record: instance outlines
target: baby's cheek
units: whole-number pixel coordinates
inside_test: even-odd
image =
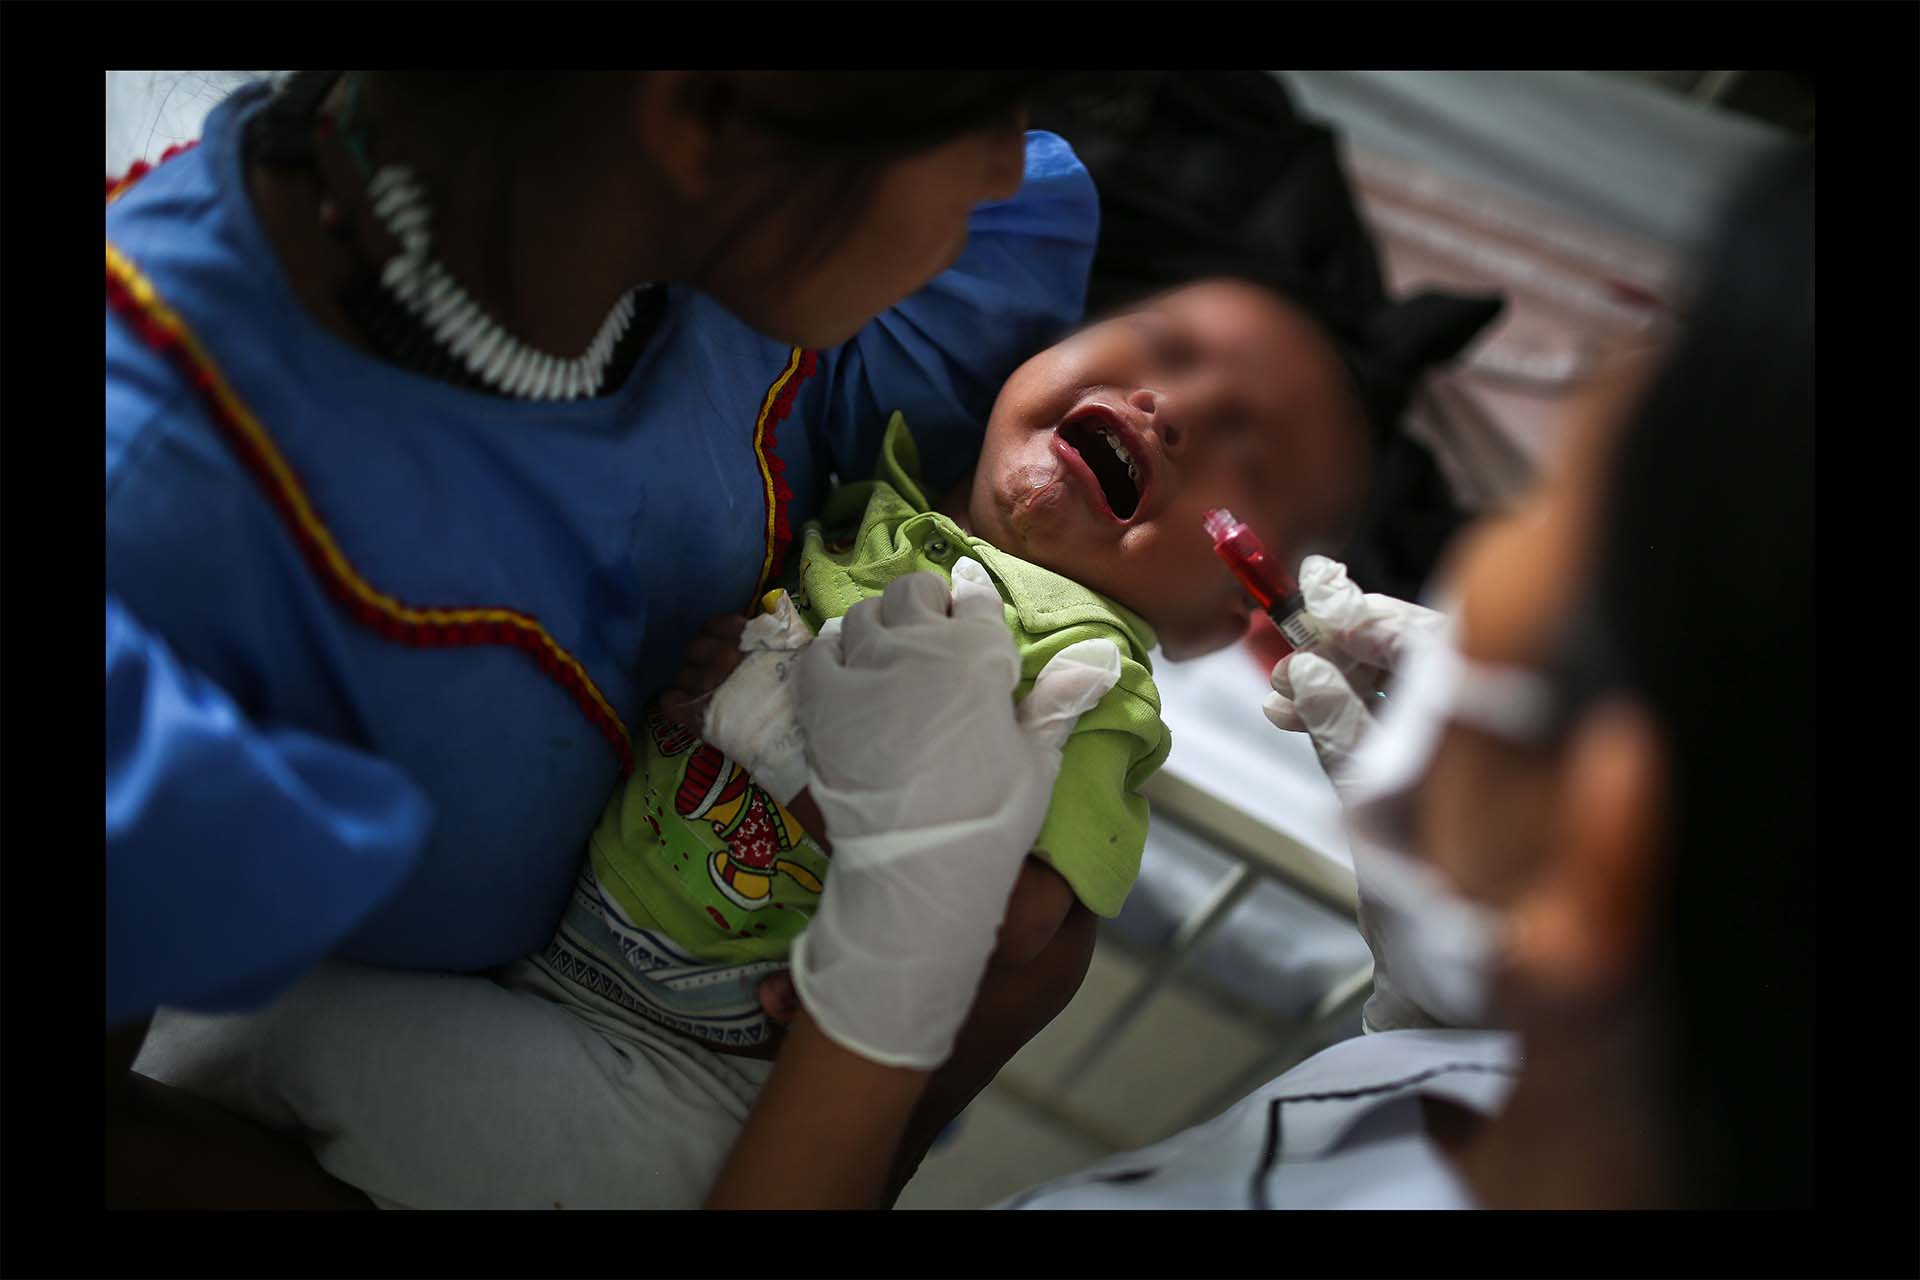
[[[1022,553],[1026,558],[1040,560],[1058,558],[1069,550],[1062,545],[1071,505],[1080,498],[1062,479],[1057,465],[1036,462],[1015,467],[1006,474],[1002,490],[1010,523],[1027,544]]]

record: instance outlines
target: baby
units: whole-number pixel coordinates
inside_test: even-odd
[[[999,589],[1023,660],[1021,697],[1049,658],[1074,641],[1105,637],[1120,648],[1122,679],[1067,740],[1048,818],[1009,905],[994,964],[1017,967],[1042,953],[1074,910],[1117,915],[1138,871],[1148,820],[1140,789],[1171,746],[1148,665],[1155,642],[1173,659],[1217,650],[1246,632],[1249,605],[1202,531],[1204,512],[1221,505],[1245,513],[1269,547],[1302,548],[1329,539],[1357,506],[1365,471],[1365,433],[1339,359],[1308,320],[1263,288],[1220,280],[1182,288],[1081,331],[1027,361],[1005,384],[994,406],[973,480],[936,507],[925,491],[908,425],[894,415],[874,481],[842,486],[803,532],[790,600],[812,631],[904,573],[978,561]],[[780,966],[818,899],[831,857],[808,795],[757,781],[700,734],[701,702],[738,663],[742,616],[715,618],[693,645],[679,683],[649,716],[635,773],[612,799],[590,841],[590,855],[563,924],[547,948],[505,977],[608,1018],[642,1018],[732,1052],[769,1052],[774,1030],[756,994],[760,977]]]
[[[707,698],[739,663],[744,617],[715,619],[693,643],[679,683],[647,716],[634,771],[609,801],[560,929],[546,948],[488,978],[323,966],[268,1010],[238,1022],[184,1016],[156,1026],[148,1047],[172,1039],[176,1082],[272,1125],[306,1133],[323,1167],[390,1207],[689,1206],[701,1203],[769,1069],[779,1030],[758,994],[765,974],[782,967],[831,873],[830,846],[801,778],[759,781],[701,737]],[[908,423],[894,415],[874,480],[840,487],[803,532],[783,609],[814,630],[902,574],[975,562],[999,589],[1022,660],[1021,698],[1050,657],[1075,641],[1104,637],[1120,650],[1122,677],[1068,738],[1046,822],[1017,882],[978,998],[948,1063],[930,1080],[893,1177],[897,1192],[936,1133],[1072,998],[1091,954],[1093,917],[1116,915],[1137,875],[1148,823],[1140,788],[1170,749],[1148,663],[1155,644],[1176,660],[1232,644],[1247,628],[1250,606],[1202,531],[1205,512],[1224,505],[1251,523],[1266,545],[1296,553],[1338,538],[1362,498],[1369,454],[1361,409],[1337,353],[1311,322],[1268,290],[1213,280],[1175,290],[1085,328],[1021,365],[998,394],[973,478],[936,505],[922,483]]]

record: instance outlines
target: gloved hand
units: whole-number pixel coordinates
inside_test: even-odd
[[[1020,662],[996,587],[980,564],[962,559],[954,569],[952,594],[935,574],[910,573],[826,625],[799,661],[798,704],[810,773],[809,787],[833,842],[833,867],[816,913],[792,950],[794,987],[816,1024],[843,1047],[881,1064],[931,1070],[944,1063],[974,998],[1018,872],[1047,813],[1062,747],[1079,717],[1111,689],[1120,676],[1120,653],[1108,640],[1076,643],[1052,658],[1017,709],[1010,699],[1020,679]]]
[[[798,666],[798,653],[812,643],[815,636],[784,591],[778,592],[771,608],[746,623],[738,647],[745,657],[708,700],[701,727],[702,738],[747,770],[757,784],[784,807],[807,785],[805,737],[797,716],[794,679]]]
[[[1280,660],[1270,673],[1273,692],[1266,697],[1262,711],[1277,728],[1307,733],[1326,773],[1344,801],[1352,757],[1373,721],[1371,708],[1385,676],[1395,670],[1410,646],[1443,633],[1448,621],[1444,614],[1382,594],[1363,594],[1349,578],[1343,563],[1313,554],[1302,562],[1298,580],[1308,611],[1323,639],[1312,651],[1297,651]]]
[[[1323,639],[1313,650],[1291,653],[1274,666],[1263,711],[1276,728],[1307,733],[1341,803],[1350,805],[1354,796],[1353,758],[1374,724],[1370,704],[1385,675],[1396,670],[1413,646],[1442,637],[1449,623],[1445,614],[1380,594],[1365,594],[1348,578],[1344,564],[1318,555],[1304,559],[1298,579],[1305,603]],[[1439,1026],[1442,1020],[1415,1001],[1391,975],[1397,965],[1404,973],[1412,963],[1394,930],[1382,926],[1389,917],[1374,881],[1377,862],[1366,839],[1349,827],[1358,894],[1358,927],[1374,958],[1374,991],[1363,1011],[1363,1028],[1368,1031]]]

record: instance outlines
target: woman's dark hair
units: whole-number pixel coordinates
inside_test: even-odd
[[[1709,262],[1685,334],[1621,440],[1608,492],[1593,608],[1625,685],[1658,720],[1671,765],[1665,862],[1649,964],[1687,1193],[1706,1207],[1811,1204],[1814,920],[1812,627],[1814,295],[1812,151],[1806,146],[1766,164],[1739,194]]]
[[[722,261],[750,228],[783,205],[797,211],[799,223],[819,228],[810,246],[788,263],[788,279],[798,279],[834,253],[841,233],[855,225],[890,163],[1009,118],[1031,101],[1071,89],[1085,74],[1055,71],[937,70],[933,71],[797,71],[764,73],[763,81],[731,89],[726,108],[767,144],[746,161],[763,191],[708,252],[708,265]],[[596,81],[605,86],[632,78],[633,72],[381,72],[411,101],[462,127],[535,132],[561,118],[578,98],[591,95]]]
[[[898,159],[1007,119],[1030,102],[1074,89],[1086,73],[1047,71],[801,71],[766,73],[765,83],[740,91],[727,107],[767,143],[749,162],[763,193],[708,252],[708,265],[722,261],[751,227],[782,205],[798,212],[797,222],[819,228],[811,245],[787,264],[789,279],[797,279],[831,255],[868,201],[886,168]],[[637,72],[573,71],[384,71],[376,74],[414,110],[429,116],[445,129],[484,134],[498,144],[521,141],[537,144],[543,130],[575,127],[579,105],[631,81]],[[265,163],[306,164],[312,111],[340,71],[297,72],[260,121],[253,153]]]
[[[759,202],[745,211],[710,253],[712,261],[722,260],[745,231],[780,204],[798,205],[807,224],[821,229],[808,249],[790,262],[786,278],[798,281],[838,249],[840,233],[856,224],[887,167],[894,161],[1008,119],[1035,99],[1057,94],[1080,82],[1083,73],[1046,71],[811,71],[783,73],[786,101],[752,100],[740,103],[740,116],[773,144],[764,153],[770,179]]]
[[[940,70],[936,71],[799,71],[766,73],[766,93],[747,89],[735,104],[742,118],[773,137],[817,155],[839,154],[888,159],[939,144],[990,124],[1036,98],[1077,85],[1084,72]],[[631,80],[635,72],[529,71],[396,71],[379,73],[415,103],[457,120],[486,125],[518,119],[538,123],[565,109],[573,94],[597,81],[610,84]]]

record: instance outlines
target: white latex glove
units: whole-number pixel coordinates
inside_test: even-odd
[[[785,807],[807,784],[805,738],[796,710],[795,685],[799,654],[815,637],[785,591],[780,591],[771,609],[749,620],[741,636],[738,648],[747,655],[710,697],[704,712],[701,737],[744,768],[759,786]]]
[[[1302,563],[1298,581],[1306,604],[1323,638],[1313,651],[1297,651],[1278,661],[1271,674],[1272,689],[1262,706],[1268,720],[1283,730],[1306,732],[1342,804],[1351,802],[1352,759],[1374,723],[1370,705],[1384,673],[1392,673],[1412,646],[1445,632],[1446,615],[1384,594],[1365,594],[1348,578],[1344,564],[1322,556],[1308,556]],[[1369,1031],[1438,1026],[1443,1022],[1416,1003],[1392,978],[1393,967],[1407,965],[1390,931],[1380,928],[1381,903],[1369,876],[1371,864],[1361,836],[1349,830],[1354,847],[1359,929],[1374,958],[1374,991],[1363,1011],[1363,1028]]]
[[[1443,632],[1448,622],[1442,613],[1389,596],[1362,592],[1348,577],[1343,563],[1313,554],[1302,561],[1298,582],[1308,610],[1323,639],[1313,650],[1292,653],[1275,664],[1263,712],[1277,728],[1307,733],[1326,772],[1344,801],[1350,759],[1372,723],[1371,707],[1384,676],[1396,669],[1409,646]]]
[[[1052,658],[1017,709],[1010,698],[1020,679],[1020,662],[997,590],[981,565],[962,559],[953,570],[953,592],[933,573],[908,574],[827,625],[799,660],[798,703],[811,776],[809,785],[833,846],[832,869],[816,913],[792,950],[791,973],[799,997],[818,1026],[842,1046],[880,1064],[930,1070],[944,1063],[974,998],[1017,874],[1045,818],[1064,742],[1082,713],[1096,704],[1120,678],[1120,654],[1108,640],[1076,643]]]

